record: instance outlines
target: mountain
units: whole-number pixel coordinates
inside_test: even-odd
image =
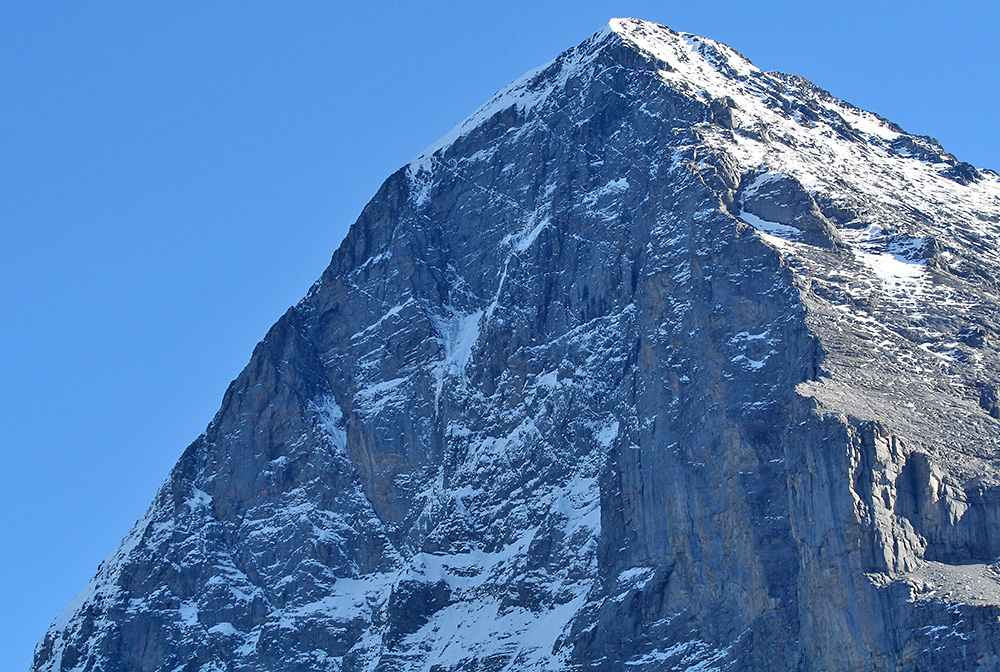
[[[431,672],[525,670],[982,671],[1000,668],[1000,305],[1000,175],[958,161],[929,137],[916,136],[793,75],[761,71],[728,46],[651,23],[622,18],[504,89],[459,127],[384,182],[306,297],[278,319],[226,393],[219,413],[181,457],[145,514],[38,645],[33,670]]]

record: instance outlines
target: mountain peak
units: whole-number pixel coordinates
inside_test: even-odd
[[[996,670],[998,661],[1000,464],[1000,181],[952,158],[932,139],[912,136],[794,76],[762,72],[725,45],[634,19],[620,19],[512,84],[382,186],[351,229],[319,283],[267,333],[206,431],[185,451],[148,511],[38,646],[34,671],[169,672],[180,669],[311,672],[709,670]]]
[[[660,24],[633,18],[614,18],[603,28],[592,35],[580,45],[567,50],[551,61],[529,71],[502,89],[474,113],[424,151],[417,160],[422,160],[445,148],[498,112],[514,108],[524,115],[554,92],[561,91],[566,82],[575,77],[600,74],[601,69],[590,69],[606,50],[624,47],[636,51],[656,63],[661,76],[691,94],[724,97],[731,93],[721,80],[747,76],[759,70],[737,52],[725,45],[688,33],[679,33]]]
[[[528,72],[504,88],[414,160],[410,170],[426,168],[431,157],[481,126],[483,122],[502,112],[512,114],[510,123],[517,125],[515,117],[530,122],[533,110],[544,106],[551,96],[562,97],[570,81],[577,89],[588,80],[607,78],[616,67],[643,71],[683,97],[712,109],[706,118],[716,129],[736,131],[740,138],[737,142],[747,152],[760,154],[775,138],[803,145],[825,145],[824,154],[837,155],[845,150],[838,140],[868,138],[886,147],[906,133],[878,115],[854,107],[798,76],[762,71],[737,51],[725,44],[689,33],[678,32],[660,24],[632,18],[615,18],[578,46],[567,50],[551,61]],[[638,60],[614,56],[622,49],[640,55]],[[949,157],[938,146],[938,155]],[[927,138],[916,142],[925,146]]]
[[[661,24],[633,18],[615,18],[608,23],[609,29],[630,44],[661,62],[669,72],[677,72],[677,77],[693,85],[703,83],[711,88],[718,74],[735,79],[762,72],[738,52],[725,44],[693,34],[675,31]]]

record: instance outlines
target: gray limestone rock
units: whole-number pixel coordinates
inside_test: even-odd
[[[226,393],[219,413],[179,460],[145,515],[37,646],[34,672],[315,671],[730,670],[819,672],[993,670],[1000,668],[1000,424],[996,419],[1000,177],[960,164],[930,139],[915,136],[794,76],[762,72],[727,46],[650,23],[621,19],[503,90],[463,124],[383,183],[306,297],[277,321]]]

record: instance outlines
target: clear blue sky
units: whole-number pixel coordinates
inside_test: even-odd
[[[727,42],[762,67],[801,74],[840,97],[885,116],[912,132],[935,136],[961,160],[1000,170],[999,4],[994,0],[958,2],[584,2],[563,0],[495,2],[247,3],[243,2],[83,3],[7,0],[0,9],[0,502],[0,670],[26,670],[36,641],[144,510],[175,460],[211,419],[225,391],[271,323],[307,290],[379,183],[515,77],[584,39],[614,16],[637,16]]]

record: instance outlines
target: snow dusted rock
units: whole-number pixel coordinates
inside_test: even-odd
[[[637,670],[996,670],[1000,665],[1000,424],[997,420],[1000,177],[956,161],[929,138],[916,137],[791,75],[763,72],[725,45],[642,21],[623,18],[503,90],[458,128],[388,179],[362,213],[317,284],[266,335],[208,428],[184,453],[143,518],[39,644],[33,670],[170,671]]]

